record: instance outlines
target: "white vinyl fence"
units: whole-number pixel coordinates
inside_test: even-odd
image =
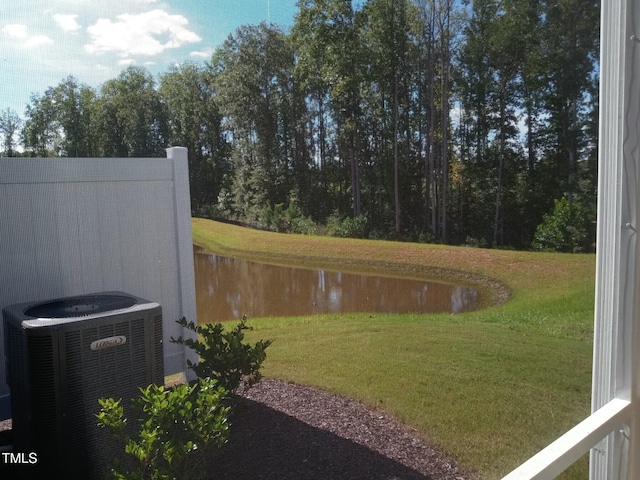
[[[161,304],[163,312],[165,375],[186,372],[186,353],[184,347],[170,343],[169,339],[185,333],[174,321],[184,316],[195,321],[195,293],[187,153],[185,148],[175,147],[167,150],[167,158],[0,158],[0,309],[11,304],[114,290],[123,291]],[[5,380],[4,340],[0,327],[0,419],[9,416],[9,390]]]

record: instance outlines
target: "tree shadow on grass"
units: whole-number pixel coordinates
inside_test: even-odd
[[[229,442],[210,466],[212,479],[237,480],[311,480],[315,479],[330,480],[423,480],[431,478],[359,444],[324,430],[309,425],[295,418],[255,401],[243,399],[233,416]]]

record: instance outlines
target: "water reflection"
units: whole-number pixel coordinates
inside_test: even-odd
[[[212,322],[238,319],[245,315],[252,317],[294,316],[325,313],[346,312],[426,313],[445,312],[458,313],[475,309],[478,301],[476,289],[440,283],[319,270],[305,269],[270,265],[197,252],[194,256],[195,266],[197,310],[199,322]]]

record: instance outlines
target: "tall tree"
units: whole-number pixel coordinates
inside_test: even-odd
[[[103,153],[107,156],[164,156],[167,138],[166,111],[159,95],[155,88],[155,83],[150,73],[142,67],[130,66],[115,79],[109,80],[102,85],[99,107],[102,114],[101,127],[104,136],[103,141]]]
[[[451,156],[450,147],[450,119],[452,108],[452,83],[451,78],[454,61],[454,43],[459,35],[461,24],[456,15],[456,3],[451,0],[415,0],[416,14],[419,24],[417,28],[417,44],[420,49],[418,67],[420,74],[417,90],[417,95],[420,100],[419,110],[424,119],[421,125],[421,153],[423,157],[423,165],[425,194],[423,223],[428,224],[432,234],[446,241],[449,236],[448,229],[449,209],[448,205]]]
[[[58,134],[55,123],[55,110],[51,95],[44,95],[32,94],[25,111],[25,120],[22,133],[23,144],[26,150],[37,156],[44,157],[58,155],[56,147],[56,140]]]
[[[441,138],[442,191],[441,196],[442,200],[440,236],[446,241],[448,240],[448,231],[447,227],[448,211],[449,168],[450,161],[449,146],[449,123],[451,110],[450,105],[450,84],[449,80],[451,65],[451,43],[452,39],[451,30],[451,18],[454,0],[440,0],[437,18],[440,31],[441,57],[440,67],[441,83]]]
[[[260,221],[263,210],[280,203],[286,203],[295,183],[292,173],[298,165],[296,149],[304,148],[303,142],[296,142],[297,123],[293,80],[293,53],[283,31],[263,23],[258,26],[243,26],[236,30],[213,55],[211,67],[214,87],[220,102],[224,128],[232,140],[235,175],[233,182],[235,202],[239,215],[254,221]]]
[[[320,6],[309,2],[301,2],[290,34],[290,39],[296,60],[294,67],[294,78],[299,87],[308,110],[307,127],[307,142],[317,172],[318,180],[316,187],[319,192],[316,199],[317,206],[315,210],[316,217],[324,220],[336,207],[338,203],[329,193],[329,172],[333,159],[331,141],[331,120],[328,116],[330,99],[329,97],[330,83],[325,71],[328,61],[329,29],[324,28],[325,17],[319,12]]]
[[[305,68],[312,64],[309,59],[310,53],[324,48],[324,53],[320,58],[322,64],[316,63],[321,80],[314,83],[319,93],[326,85],[329,95],[330,111],[327,116],[334,124],[335,139],[338,153],[349,173],[352,213],[356,216],[362,214],[361,173],[362,128],[361,119],[361,94],[360,87],[362,68],[362,56],[363,46],[361,42],[359,26],[351,0],[300,0],[298,4],[299,10],[294,27],[295,37],[295,44],[301,53]],[[305,44],[314,46],[310,47],[300,47]],[[327,138],[323,131],[322,138]]]
[[[79,83],[74,77],[69,76],[54,88],[47,91],[51,98],[54,105],[56,127],[60,134],[58,147],[60,156],[70,156],[83,157],[96,155],[98,146],[93,141],[92,129],[96,123],[94,103],[96,99],[96,94],[94,90],[87,86]]]
[[[189,156],[189,168],[192,209],[197,212],[206,205],[210,205],[216,202],[221,189],[227,183],[230,172],[228,144],[224,137],[221,125],[222,117],[217,104],[214,91],[211,84],[210,73],[205,67],[190,63],[173,67],[161,77],[159,92],[167,111],[168,131],[167,145],[187,147]]]
[[[519,216],[521,219],[518,245],[527,245],[533,238],[537,226],[543,215],[552,204],[541,186],[545,183],[540,175],[539,160],[545,140],[542,134],[545,118],[542,100],[545,90],[543,47],[543,33],[541,27],[543,19],[542,10],[543,4],[538,0],[511,0],[510,13],[516,17],[515,22],[520,26],[518,43],[522,57],[519,67],[520,84],[518,85],[522,112],[524,116],[524,141],[523,146],[526,158],[526,183],[519,188],[523,206]]]
[[[521,65],[523,60],[522,31],[527,28],[519,20],[515,1],[479,0],[473,2],[470,20],[465,33],[465,41],[461,54],[461,65],[458,86],[464,112],[461,129],[465,133],[461,140],[466,145],[460,150],[466,153],[463,161],[472,163],[465,170],[470,182],[476,186],[467,199],[469,222],[467,226],[473,237],[480,238],[495,246],[503,242],[506,171],[507,161],[515,157],[512,150],[518,129],[515,112],[522,106],[519,88]]]
[[[417,0],[418,14],[418,44],[421,52],[419,68],[420,72],[420,80],[418,89],[420,101],[419,108],[420,115],[424,116],[424,120],[421,124],[420,132],[421,138],[421,152],[424,152],[424,182],[425,186],[424,217],[424,225],[430,224],[432,235],[437,233],[437,225],[435,159],[436,107],[435,103],[436,59],[437,40],[436,35],[436,0]]]
[[[97,123],[96,92],[73,77],[69,76],[54,87],[49,87],[42,96],[34,94],[26,110],[26,118],[23,133],[23,140],[27,149],[40,156],[75,156],[80,157],[93,156],[101,154],[97,139],[100,135]]]
[[[584,159],[585,146],[593,141],[586,136],[589,116],[594,104],[591,94],[593,81],[597,76],[596,66],[599,47],[599,22],[600,0],[555,0],[542,2],[544,20],[541,25],[543,48],[546,53],[543,65],[547,86],[542,102],[549,117],[548,128],[550,138],[548,154],[553,161],[562,182],[558,194],[566,193],[570,202],[578,186],[578,163]]]
[[[0,111],[0,134],[2,138],[2,142],[3,154],[8,157],[12,157],[15,153],[15,148],[17,143],[16,136],[21,128],[22,120],[16,111],[10,108]]]
[[[392,185],[381,184],[379,187],[393,192],[394,228],[396,236],[401,232],[401,170],[408,165],[401,165],[400,143],[408,146],[409,127],[406,120],[410,107],[408,103],[412,68],[410,64],[411,29],[408,18],[409,3],[405,0],[370,0],[363,9],[363,38],[367,45],[367,53],[368,75],[362,79],[369,97],[369,107],[373,101],[379,103],[379,107],[367,113],[366,117],[372,122],[382,122],[378,133],[382,136],[382,142],[378,142],[376,158],[383,159],[374,167],[378,170],[386,170],[385,163],[391,163]],[[401,109],[404,114],[405,120],[401,128]],[[387,111],[391,122],[385,120]],[[385,162],[385,158],[391,158],[393,162]],[[405,148],[404,160],[408,161]]]
[[[496,113],[497,148],[493,149],[497,152],[497,173],[492,243],[493,247],[503,243],[499,238],[502,228],[504,215],[503,208],[503,194],[505,179],[505,165],[507,156],[508,142],[513,139],[517,132],[515,109],[521,106],[518,88],[520,84],[518,75],[524,58],[524,52],[522,44],[522,32],[526,30],[529,25],[520,21],[524,18],[520,15],[518,2],[508,0],[503,3],[502,8],[495,20],[490,46],[491,63],[495,71],[496,95],[498,107]]]

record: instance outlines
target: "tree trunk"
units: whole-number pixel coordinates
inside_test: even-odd
[[[436,188],[435,165],[435,153],[434,149],[435,131],[435,106],[434,83],[435,72],[433,54],[433,48],[430,44],[429,61],[429,114],[428,137],[428,176],[427,180],[428,184],[428,195],[431,205],[431,229],[434,236],[438,236],[437,215],[437,199]]]
[[[444,16],[442,24],[441,34],[442,44],[442,60],[441,64],[442,78],[442,119],[441,123],[442,133],[442,198],[441,213],[442,217],[441,230],[441,238],[446,242],[448,237],[447,226],[447,200],[449,175],[448,136],[449,116],[450,112],[449,105],[449,81],[448,77],[449,71],[450,55],[449,34],[451,5],[450,0],[444,0],[444,11],[440,14]]]
[[[393,105],[394,127],[393,149],[394,163],[394,192],[395,214],[395,230],[396,234],[400,234],[400,204],[399,181],[399,169],[398,146],[398,76],[397,69],[394,73],[394,94]]]
[[[502,80],[500,88],[500,126],[499,155],[498,178],[498,182],[496,196],[494,222],[493,241],[492,243],[495,248],[498,244],[498,237],[500,221],[503,176],[505,147],[505,129],[506,103],[505,94],[506,86],[504,80]]]

